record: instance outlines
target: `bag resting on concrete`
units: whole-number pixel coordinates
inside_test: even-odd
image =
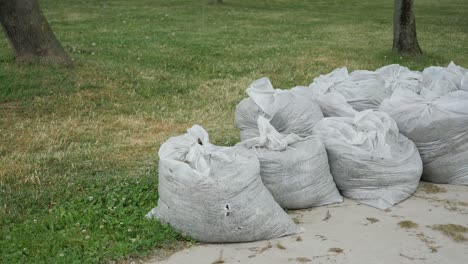
[[[462,91],[456,91],[440,96],[436,93],[429,93],[419,95],[410,91],[404,90],[397,90],[391,97],[383,102],[380,109],[390,115],[397,123],[402,133],[415,142],[419,150],[424,166],[423,174],[422,178],[427,181],[438,183],[463,184],[468,185],[468,92]]]
[[[314,128],[314,134],[322,140],[327,150],[332,174],[335,182],[342,195],[368,205],[381,209],[386,209],[404,200],[412,195],[418,186],[422,171],[422,163],[416,145],[399,133],[396,123],[386,113],[370,110],[359,112],[353,117],[333,117],[325,118],[316,124]]]
[[[147,215],[168,223],[174,228],[199,241],[206,242],[242,242],[269,239],[299,233],[299,229],[290,218],[276,202],[261,181],[259,162],[252,150],[241,147],[218,147],[210,144],[207,132],[200,126],[194,125],[186,134],[168,139],[161,147],[159,151],[159,197],[158,206],[150,211]]]
[[[259,137],[242,142],[237,144],[254,150],[260,162],[260,174],[263,182],[280,206],[289,209],[300,209],[329,204],[342,202],[343,200],[337,189],[330,172],[326,150],[323,145],[318,139],[310,137],[304,138],[298,136],[294,134],[283,135],[276,131],[266,118],[260,116],[258,119]]]

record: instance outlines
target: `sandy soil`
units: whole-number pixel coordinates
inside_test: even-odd
[[[415,264],[424,263],[463,264],[468,263],[468,240],[456,242],[450,237],[442,232],[431,228],[435,224],[456,224],[468,227],[468,186],[436,185],[422,182],[416,194],[409,199],[385,211],[362,205],[348,199],[339,204],[304,210],[290,211],[290,213],[305,230],[302,234],[273,240],[236,244],[200,244],[176,253],[164,260],[153,259],[146,263],[182,264],[259,263],[271,264],[280,263],[344,263],[348,264],[377,263],[408,263]],[[417,227],[405,228],[399,225],[403,221],[408,221],[406,226],[416,223]],[[468,238],[468,233],[463,233],[464,237]]]

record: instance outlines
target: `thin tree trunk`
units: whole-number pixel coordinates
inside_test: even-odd
[[[416,32],[416,25],[415,18],[413,10],[413,0],[394,0],[394,17],[393,21],[394,27],[393,51],[400,53],[418,55],[422,54],[421,48],[418,43]]]
[[[72,62],[56,38],[47,21],[40,10],[38,0],[0,0],[0,22],[14,51],[17,63],[29,63],[56,64],[68,66],[72,66]]]

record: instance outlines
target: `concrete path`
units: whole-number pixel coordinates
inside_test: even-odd
[[[384,263],[395,264],[399,263],[424,264],[434,263],[449,264],[468,264],[468,240],[456,242],[452,238],[438,230],[434,230],[433,226],[439,224],[456,224],[468,227],[468,186],[437,185],[426,183],[422,183],[414,196],[389,210],[383,211],[366,206],[347,199],[341,204],[321,207],[308,210],[291,211],[290,215],[306,230],[302,234],[273,240],[238,244],[201,244],[179,252],[162,261],[151,260],[147,263],[178,264],[263,263],[267,264],[284,263],[322,263],[371,264]],[[401,227],[399,222],[408,221],[405,226],[411,227],[414,222],[417,226],[410,228]],[[468,239],[468,233],[459,233]]]

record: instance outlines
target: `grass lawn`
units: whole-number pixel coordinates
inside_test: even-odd
[[[393,1],[385,0],[350,1],[346,0],[271,0],[267,1],[227,0],[224,6],[207,5],[207,0],[40,0],[42,8],[57,36],[76,64],[73,69],[66,69],[16,65],[6,39],[2,35],[0,42],[0,263],[84,263],[116,261],[123,262],[131,258],[143,257],[155,250],[170,250],[188,239],[156,221],[148,221],[142,216],[157,204],[157,149],[170,136],[182,133],[194,123],[202,124],[210,133],[212,142],[222,145],[232,145],[240,139],[234,121],[234,107],[245,95],[245,89],[255,79],[268,75],[275,86],[284,88],[309,84],[313,78],[341,66],[351,69],[374,69],[387,64],[398,63],[416,70],[432,65],[446,65],[451,61],[468,68],[468,2],[464,0],[417,0],[415,8],[419,41],[425,55],[421,58],[403,58],[391,53]]]

